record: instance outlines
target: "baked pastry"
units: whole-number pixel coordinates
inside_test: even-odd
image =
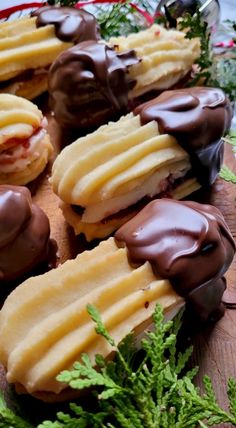
[[[9,94],[0,94],[0,184],[10,184],[23,185],[35,179],[44,169],[53,150],[49,135],[46,130],[47,122],[42,113],[35,104],[21,97]]]
[[[95,332],[94,325],[85,309],[89,302],[97,307],[108,330],[117,343],[131,331],[140,332],[151,323],[151,316],[157,301],[162,305],[166,316],[172,317],[187,300],[204,320],[218,311],[225,288],[225,281],[222,277],[232,261],[235,250],[235,244],[220,212],[214,207],[193,202],[180,202],[162,199],[151,202],[138,215],[119,230],[114,238],[110,238],[91,251],[87,251],[42,276],[29,279],[20,285],[7,299],[0,313],[0,360],[6,368],[8,382],[14,383],[19,391],[27,392],[45,400],[66,397],[65,385],[56,380],[57,374],[62,370],[70,368],[83,352],[88,353],[93,361],[96,353],[108,356],[112,350],[111,346]]]
[[[43,267],[45,272],[56,260],[55,246],[50,239],[50,228],[49,221],[46,215],[37,205],[32,202],[30,191],[26,187],[22,186],[0,185],[0,281],[0,297],[8,291],[14,285],[24,279],[26,275],[31,276],[35,268]]]
[[[185,33],[174,30],[168,30],[156,24],[146,30],[125,37],[111,38],[108,43],[89,41],[81,43],[61,54],[52,65],[49,74],[49,90],[51,98],[51,104],[57,121],[63,128],[76,129],[89,129],[97,127],[119,117],[131,109],[141,95],[147,95],[154,90],[159,91],[170,88],[182,79],[189,73],[194,62],[200,53],[199,38],[190,39],[185,38]]]
[[[87,240],[106,237],[140,210],[151,198],[169,195],[177,199],[185,197],[199,188],[213,183],[221,166],[223,155],[223,143],[221,138],[229,128],[232,116],[230,104],[221,89],[196,87],[187,89],[163,92],[160,96],[149,102],[141,105],[133,112],[117,121],[101,127],[93,133],[79,139],[63,150],[53,165],[51,181],[54,191],[63,202],[62,208],[67,221],[74,229],[76,234],[83,233]]]
[[[30,99],[34,98],[47,90],[47,77],[49,67],[59,54],[66,49],[81,41],[95,38],[96,41],[99,37],[98,25],[93,15],[85,11],[67,7],[61,7],[45,6],[34,12],[33,16],[6,22],[0,23],[0,92],[10,93]]]

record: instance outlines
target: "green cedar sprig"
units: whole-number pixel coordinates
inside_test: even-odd
[[[236,426],[236,380],[230,379],[228,384],[229,412],[221,409],[217,402],[211,381],[208,377],[204,378],[205,393],[201,396],[198,389],[192,382],[197,370],[193,369],[189,371],[183,370],[191,353],[191,349],[177,355],[176,348],[176,337],[181,323],[179,315],[174,322],[164,323],[162,308],[158,304],[153,317],[155,330],[147,333],[141,344],[143,352],[142,357],[134,351],[133,343],[130,336],[120,346],[116,347],[117,354],[114,361],[105,361],[103,357],[97,355],[96,360],[98,371],[94,369],[88,356],[83,356],[82,360],[76,363],[72,371],[65,371],[60,374],[58,379],[76,389],[81,389],[88,386],[93,388],[93,392],[97,399],[97,408],[95,412],[90,412],[75,404],[70,405],[70,414],[58,413],[56,422],[45,421],[37,428],[84,428],[89,427],[104,428],[192,428],[197,426],[206,427],[221,423],[228,422]],[[96,330],[114,347],[114,342],[104,326],[95,307],[89,306],[88,310],[96,324]]]
[[[14,413],[14,411],[13,411],[7,407],[4,397],[2,392],[0,392],[0,428],[33,428],[32,425],[22,418]]]
[[[187,13],[179,20],[178,25],[179,29],[186,32],[186,37],[191,39],[195,37],[199,37],[200,41],[201,52],[199,58],[194,62],[198,67],[192,79],[190,80],[189,85],[193,86],[199,83],[202,85],[222,88],[229,97],[231,101],[235,101],[236,95],[236,47],[229,49],[227,55],[218,55],[214,53],[211,44],[211,36],[208,28],[206,22],[203,20],[199,11],[198,11],[192,16]],[[220,26],[225,29],[225,33],[231,32],[233,35],[233,40],[236,41],[236,23],[233,21],[227,20],[225,26]],[[221,34],[223,34],[222,29],[221,30]]]
[[[211,72],[211,76],[209,82],[211,86],[219,87],[224,90],[224,91],[228,96],[233,103],[236,98],[236,55],[233,57],[216,56],[215,54],[214,60],[212,66],[210,70]]]
[[[178,333],[181,323],[181,315],[178,315],[174,321],[164,322],[163,312],[161,306],[157,305],[153,316],[154,328],[153,332],[148,332],[141,342],[141,352],[135,349],[133,336],[128,336],[118,347],[105,327],[97,310],[89,304],[88,310],[96,325],[96,332],[105,338],[116,352],[116,358],[112,361],[107,361],[100,355],[96,357],[97,370],[95,370],[88,356],[84,354],[79,362],[75,363],[74,368],[70,371],[64,371],[58,376],[58,380],[64,382],[74,389],[82,389],[90,387],[96,400],[96,406],[92,412],[75,403],[71,403],[67,413],[61,412],[57,413],[57,420],[53,422],[48,420],[41,423],[37,428],[182,428],[194,428],[198,426],[204,428],[222,423],[230,423],[236,427],[236,380],[229,379],[228,386],[229,412],[221,408],[217,402],[211,381],[206,375],[204,379],[205,393],[201,395],[198,388],[193,384],[193,379],[197,372],[197,368],[187,371],[185,367],[191,353],[191,348],[182,353],[177,353],[176,346]],[[3,398],[0,402],[0,428],[33,428],[30,424],[6,408]]]
[[[103,39],[108,40],[110,37],[122,35],[127,35],[131,33],[137,33],[140,29],[145,28],[145,23],[138,13],[134,10],[130,4],[130,0],[126,0],[126,1],[122,3],[118,3],[111,5],[107,5],[107,7],[95,5],[95,15],[98,22],[100,26],[101,36]]]
[[[98,312],[93,306],[89,305],[88,310],[96,325],[96,332],[103,336],[116,351],[116,358],[112,361],[107,361],[100,355],[95,357],[98,370],[95,370],[88,356],[84,354],[80,362],[75,363],[73,370],[63,372],[57,377],[61,381],[67,383],[70,387],[75,389],[92,388],[97,401],[97,405],[94,411],[87,410],[75,403],[71,403],[67,413],[58,412],[56,422],[44,421],[37,428],[135,428],[190,428],[198,426],[205,427],[221,423],[228,422],[236,426],[236,380],[230,379],[228,384],[229,412],[221,409],[216,400],[210,379],[205,376],[204,381],[205,393],[201,396],[198,389],[192,382],[197,370],[193,369],[188,371],[184,369],[192,350],[191,348],[184,352],[177,354],[176,348],[177,336],[181,323],[180,314],[175,320],[164,323],[162,308],[157,304],[153,318],[155,328],[153,332],[148,332],[141,342],[142,353],[135,351],[133,337],[129,336],[117,347],[104,325]],[[0,401],[0,427],[7,428],[32,428],[29,424],[6,407],[4,400]]]
[[[144,18],[138,11],[133,8],[132,4],[132,0],[126,0],[110,5],[108,1],[105,6],[97,4],[92,6],[94,10],[93,12],[100,26],[101,33],[101,37],[106,40],[114,36],[127,35],[131,33],[135,33],[147,27],[147,22]],[[154,15],[154,10],[153,3],[148,0],[135,0],[135,4],[145,12],[150,15]]]
[[[75,5],[76,4],[78,0],[47,0],[47,3],[50,5],[67,6],[71,7]]]
[[[215,87],[221,87],[227,94],[232,101],[236,99],[236,64],[235,47],[230,50],[230,55],[214,55],[211,43],[211,36],[207,24],[202,18],[201,14],[198,10],[193,16],[188,13],[184,13],[181,19],[178,20],[178,28],[186,32],[186,37],[190,38],[199,37],[201,46],[201,52],[199,57],[196,61],[197,69],[193,77],[189,83],[192,86],[198,84]],[[97,4],[93,5],[93,12],[97,20],[100,25],[102,38],[107,39],[113,36],[125,35],[139,31],[147,26],[146,20],[131,5],[131,0],[126,0],[113,4],[109,4],[109,2],[101,5]],[[151,0],[136,0],[134,3],[150,15],[154,16],[155,9]],[[227,34],[231,31],[233,40],[236,40],[236,21],[227,20],[222,27]],[[49,4],[57,4],[63,6],[73,6],[78,0],[49,0]],[[156,17],[156,22],[164,26],[168,25],[166,17],[162,15]]]
[[[135,10],[130,3],[132,3],[132,0],[127,0],[119,2],[113,4],[109,4],[109,0],[105,5],[95,4],[93,6],[93,12],[100,26],[101,37],[106,40],[113,36],[126,35],[139,31],[147,26],[147,23],[140,13]],[[155,11],[150,1],[146,0],[136,0],[135,4],[151,15]],[[57,4],[61,6],[72,6],[76,4],[78,0],[49,0],[49,4]]]
[[[232,102],[235,102],[236,96],[236,22],[231,20],[226,20],[220,25],[219,29],[219,33],[223,39],[226,38],[231,37],[234,44],[232,47],[222,52],[222,48],[219,54],[216,53],[213,58],[213,63],[211,69],[211,86],[217,86],[222,88],[226,93],[229,97]]]
[[[179,20],[178,24],[178,28],[182,31],[186,31],[186,37],[190,39],[197,37],[200,39],[200,48],[201,52],[199,57],[195,63],[198,67],[198,68],[191,82],[191,86],[196,85],[200,81],[207,85],[211,78],[211,69],[213,62],[212,55],[212,51],[210,45],[210,33],[208,30],[207,24],[202,18],[201,14],[198,10],[193,16],[188,13],[184,14],[183,18]]]
[[[222,48],[219,54],[215,53],[211,73],[212,85],[218,86],[222,88],[228,95],[230,99],[234,102],[236,98],[236,21],[229,20],[225,20],[219,27],[219,33],[224,40],[224,38],[228,39],[229,35],[234,43],[232,47],[222,52]]]
[[[223,165],[219,174],[221,178],[228,182],[231,182],[232,184],[236,184],[236,174],[231,171],[226,165]],[[228,136],[225,137],[224,140],[227,143],[232,145],[233,147],[233,152],[236,153],[236,131],[231,130]]]
[[[220,173],[219,174],[221,178],[228,182],[231,182],[232,184],[236,184],[236,176],[228,167],[224,165],[221,169]]]

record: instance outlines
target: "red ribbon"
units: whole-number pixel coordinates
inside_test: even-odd
[[[121,4],[126,2],[126,0],[89,0],[85,1],[80,1],[75,4],[76,9],[77,8],[80,8],[90,4],[113,3],[121,3]],[[140,7],[133,3],[130,3],[130,6],[142,15],[146,20],[149,25],[152,25],[154,22],[154,17],[153,17],[146,11],[140,8]]]
[[[33,2],[31,3],[23,4],[14,6],[1,10],[0,11],[0,19],[8,18],[10,15],[18,11],[20,11],[31,8],[38,8],[43,6],[47,3],[46,2],[42,3],[43,2]]]
[[[127,1],[125,0],[88,0],[86,1],[81,1],[77,2],[74,6],[76,8],[80,8],[90,4],[107,3],[124,3]]]
[[[133,3],[130,3],[131,6],[143,16],[150,25],[152,25],[154,23],[154,19],[149,13],[142,9],[138,6]]]
[[[233,41],[232,39],[226,42],[218,42],[214,44],[215,47],[226,48],[233,48],[235,45],[234,39]]]
[[[47,4],[46,2],[30,2],[32,3],[18,5],[7,8],[0,11],[0,19],[4,19],[9,17],[12,14],[18,11],[20,11],[31,8],[38,8],[43,6]],[[80,1],[76,3],[74,7],[76,8],[80,8],[90,4],[94,4],[115,3],[120,3],[122,4],[126,2],[126,0],[88,0],[86,1]],[[142,9],[137,5],[134,3],[130,3],[130,6],[143,16],[149,25],[151,25],[154,23],[155,17],[151,16],[148,12]]]

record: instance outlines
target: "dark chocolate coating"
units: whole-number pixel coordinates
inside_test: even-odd
[[[195,174],[200,182],[204,185],[213,183],[221,167],[223,156],[223,145],[222,136],[229,130],[232,118],[232,109],[229,100],[221,89],[217,88],[197,87],[189,88],[172,91],[166,91],[156,98],[137,107],[134,113],[139,114],[143,125],[153,120],[157,122],[161,134],[169,134],[175,137],[180,145],[190,154],[192,166]]]
[[[66,7],[46,6],[38,9],[31,14],[37,17],[36,22],[36,26],[39,27],[49,25],[51,24],[55,26],[55,32],[57,37],[61,40],[65,42],[71,42],[75,44],[87,40],[100,40],[100,32],[98,23],[93,15],[83,10],[70,7]]]
[[[131,80],[128,73],[129,66],[138,62],[134,51],[131,50],[123,53],[116,53],[115,49],[108,46],[104,43],[97,43],[93,41],[85,41],[69,49],[61,54],[52,65],[49,72],[49,89],[51,105],[58,123],[64,128],[92,128],[97,127],[105,123],[111,119],[114,119],[127,111],[128,99],[128,91],[134,85],[134,81]]]
[[[132,219],[120,228],[114,236],[119,246],[125,243],[131,263],[139,264],[149,260],[155,274],[169,280],[178,294],[190,300],[198,309],[202,317],[206,319],[219,306],[225,287],[224,275],[232,261],[235,251],[235,243],[220,211],[215,207],[187,201],[176,201],[168,199],[160,199],[151,202]]]
[[[36,205],[32,203],[30,191],[26,187],[20,186],[1,185],[0,188],[0,284],[12,281],[23,276],[40,264],[48,260],[50,248],[50,228],[48,219],[45,213]]]

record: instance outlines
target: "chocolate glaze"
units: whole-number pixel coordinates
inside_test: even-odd
[[[38,206],[32,203],[30,191],[26,187],[20,186],[1,185],[0,188],[0,284],[8,283],[22,277],[40,264],[49,261],[51,264],[53,257],[55,261],[55,245],[54,248],[54,254],[51,253],[53,247],[49,238],[50,232],[50,228],[48,218]]]
[[[136,57],[135,52],[131,50],[123,53],[116,53],[115,49],[108,46],[104,43],[97,43],[94,41],[86,41],[75,46],[62,53],[53,64],[49,72],[49,91],[51,99],[51,104],[56,119],[61,126],[65,128],[93,128],[101,125],[109,120],[114,119],[127,111],[128,101],[128,91],[132,88],[135,83],[129,76],[128,72],[129,66],[135,65],[139,61]]]
[[[197,87],[189,88],[163,92],[160,96],[148,102],[137,107],[133,113],[139,114],[143,125],[153,120],[157,122],[161,134],[167,133],[175,137],[180,145],[189,153],[195,174],[200,182],[205,185],[213,183],[220,169],[223,158],[223,142],[221,138],[230,128],[232,116],[232,111],[230,103],[222,90],[218,88]]]
[[[46,6],[38,9],[31,14],[36,17],[36,26],[39,27],[49,25],[51,24],[55,26],[55,32],[57,37],[61,40],[67,42],[78,43],[87,40],[100,40],[100,32],[98,23],[93,15],[85,11],[80,9],[76,9],[72,7],[66,7]]]
[[[114,235],[118,245],[126,244],[131,264],[141,264],[147,261],[151,263],[154,273],[163,278],[169,279],[177,293],[190,301],[202,318],[206,319],[219,307],[225,287],[225,281],[223,276],[231,263],[235,252],[235,243],[220,211],[215,207],[187,201],[176,201],[169,199],[160,199],[151,202],[132,219],[120,228]]]

